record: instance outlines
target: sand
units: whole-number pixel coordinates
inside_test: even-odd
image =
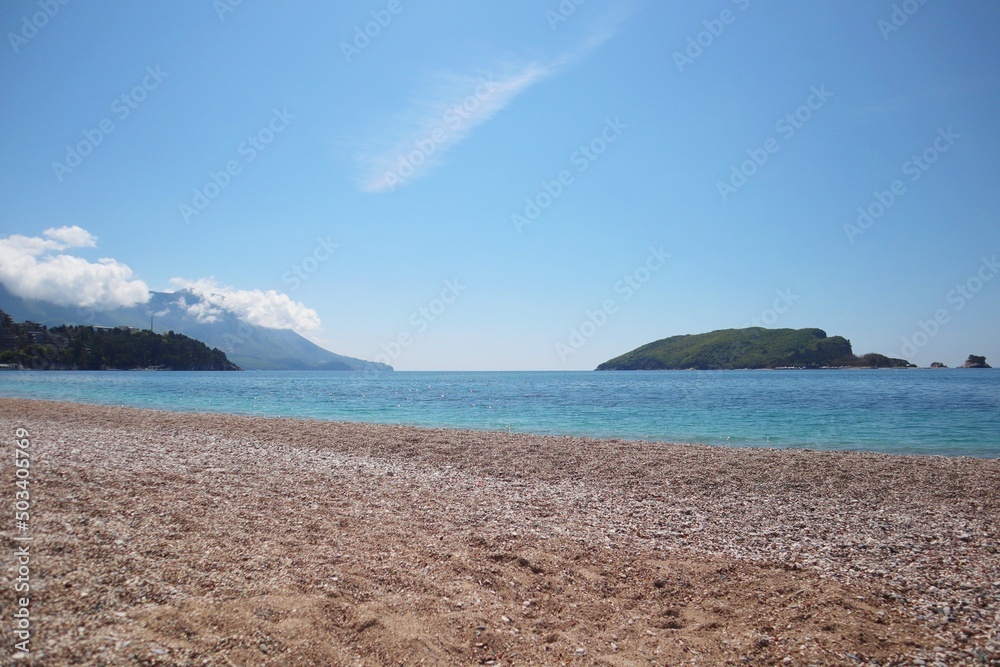
[[[744,449],[180,413],[1,399],[0,429],[12,453],[16,427],[29,430],[31,458],[31,653],[19,665],[156,665],[719,665],[1000,664],[1000,459],[895,456],[791,450]],[[10,664],[14,640],[11,608],[16,575],[13,513],[2,519],[0,664]],[[13,453],[2,471],[3,505],[14,504]]]

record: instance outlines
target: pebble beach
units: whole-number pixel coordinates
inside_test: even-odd
[[[0,423],[9,444],[18,428],[31,434],[32,651],[15,656],[12,619],[4,612],[0,663],[32,665],[775,665],[1000,665],[1000,459],[717,447],[175,412],[0,398]],[[5,518],[0,588],[5,599],[15,596],[17,528]],[[13,503],[15,471],[11,454],[1,485]]]

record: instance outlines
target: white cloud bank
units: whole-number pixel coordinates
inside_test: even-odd
[[[62,252],[74,248],[96,248],[96,237],[78,226],[45,229],[40,237],[13,235],[0,239],[0,281],[11,294],[26,299],[40,300],[64,306],[75,306],[100,310],[128,307],[147,302],[149,298],[149,289],[143,281],[134,278],[130,267],[113,259],[101,258],[96,263]]]
[[[360,186],[363,191],[374,193],[389,191],[423,175],[441,163],[444,153],[466,138],[474,128],[485,123],[506,107],[520,94],[535,84],[551,76],[605,42],[612,35],[610,31],[589,39],[581,49],[563,55],[549,62],[499,67],[504,73],[470,74],[443,73],[433,76],[426,88],[416,95],[405,110],[373,133],[376,138],[367,142],[354,156],[361,172]]]
[[[149,302],[150,291],[146,283],[133,277],[132,268],[109,257],[92,262],[65,252],[75,248],[95,248],[98,241],[95,236],[78,225],[46,229],[40,236],[13,235],[0,239],[0,283],[15,297],[100,311],[131,307]],[[317,331],[321,325],[317,312],[285,294],[270,290],[241,290],[220,284],[213,278],[193,280],[174,278],[171,283],[194,294],[201,300],[190,304],[178,296],[178,305],[201,323],[214,322],[227,312],[250,324],[275,329],[291,329],[301,333]]]
[[[318,330],[321,325],[318,313],[299,302],[293,301],[288,295],[271,290],[241,290],[220,284],[213,278],[193,280],[175,278],[170,281],[180,289],[188,290],[200,298],[199,302],[189,305],[181,298],[177,303],[200,323],[213,323],[227,312],[250,324],[273,329],[291,329],[300,333]]]

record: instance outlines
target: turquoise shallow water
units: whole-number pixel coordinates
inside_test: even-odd
[[[201,411],[535,433],[730,445],[861,450],[894,453],[1000,457],[1000,370],[948,370],[742,371],[708,372],[399,372],[392,373],[276,372],[203,373],[171,372],[0,372],[0,396],[36,398],[185,411]]]

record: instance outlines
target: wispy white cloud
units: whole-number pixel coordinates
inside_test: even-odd
[[[60,305],[105,310],[145,303],[149,298],[149,289],[143,281],[134,278],[130,267],[113,259],[101,258],[95,263],[64,252],[71,249],[96,247],[96,237],[78,226],[45,229],[39,237],[13,235],[0,239],[0,281],[13,295],[26,299],[40,300]]]
[[[363,191],[375,193],[389,191],[426,174],[441,163],[445,153],[466,138],[474,129],[490,120],[528,88],[557,73],[609,39],[614,31],[606,31],[593,36],[579,49],[559,56],[547,62],[501,65],[486,73],[439,73],[431,77],[428,84],[416,94],[407,107],[390,120],[373,129],[372,136],[354,155],[360,172],[360,186]]]
[[[299,333],[317,330],[321,324],[318,313],[299,302],[293,301],[288,295],[271,290],[240,290],[218,283],[213,277],[193,280],[174,278],[170,282],[180,289],[188,290],[199,297],[200,301],[188,304],[181,296],[176,303],[200,323],[209,323],[217,321],[227,312],[250,324],[273,329],[292,329]]]

